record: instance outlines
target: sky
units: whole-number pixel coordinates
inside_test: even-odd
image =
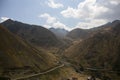
[[[47,28],[53,27],[56,28],[64,28],[68,30],[73,30],[71,29],[78,28],[87,29],[95,27],[100,26],[109,22],[116,20],[120,20],[120,0],[0,0],[0,22],[2,22],[10,18],[11,19],[19,21],[25,23],[31,24],[40,25]]]

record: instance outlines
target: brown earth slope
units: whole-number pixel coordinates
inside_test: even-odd
[[[13,34],[4,27],[0,25],[0,69],[12,68],[19,67],[23,67],[28,66],[35,69],[39,71],[45,70],[49,68],[54,66],[56,63],[55,64],[56,59],[52,54],[48,53],[44,52],[46,51],[38,50],[30,45],[25,41],[17,36]]]
[[[8,19],[8,20],[2,23],[0,23],[13,33],[16,34],[24,39],[30,43],[31,43],[37,46],[42,46],[43,47],[45,46],[50,47],[48,46],[52,47],[50,46],[55,46],[60,43],[59,42],[59,41],[53,33],[47,29],[41,26],[33,25],[26,24],[21,22],[10,20],[12,19]]]
[[[115,21],[111,23],[111,27],[106,28],[106,30],[101,30],[101,32],[96,33],[94,36],[87,39],[81,42],[75,44],[67,49],[64,54],[67,58],[70,61],[74,64],[77,63],[75,64],[80,64],[86,67],[101,68],[109,69],[111,70],[115,70],[119,71],[120,69],[120,59],[119,61],[120,55],[120,21]]]

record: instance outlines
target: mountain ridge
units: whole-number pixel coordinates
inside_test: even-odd
[[[53,32],[57,37],[61,39],[65,38],[65,37],[69,31],[64,29],[65,28],[49,28],[49,30]]]
[[[57,43],[58,45],[59,40],[57,38],[52,32],[45,28],[41,26],[34,25],[30,25],[25,23],[20,22],[11,20],[12,19],[9,19],[4,22],[0,24],[6,27],[6,28],[16,35],[16,34],[24,39],[30,43],[31,43],[38,46],[43,46],[41,47],[46,46],[56,46]]]
[[[0,26],[0,37],[1,35],[0,42],[1,42],[0,45],[0,69],[2,68],[4,70],[11,68],[18,68],[16,67],[21,68],[19,67],[25,68],[23,67],[28,66],[39,71],[44,70],[55,65],[54,62],[55,60],[56,62],[55,56],[54,56],[51,54],[49,54],[41,50],[38,50],[19,37],[15,35],[8,30],[4,27],[1,24]],[[48,59],[49,56],[49,61]]]
[[[120,64],[119,60],[120,56],[119,58],[120,52],[119,53],[120,45],[120,21],[117,21],[117,23],[112,22],[110,28],[109,26],[107,27],[111,29],[104,30],[95,34],[94,36],[88,38],[88,39],[81,41],[80,41],[67,49],[64,54],[69,60],[74,62],[74,63],[78,62],[77,63],[87,67],[87,66],[92,67],[102,67],[106,69],[114,70],[118,71],[120,70],[119,65],[120,67],[119,62]],[[116,65],[118,66],[115,66]]]

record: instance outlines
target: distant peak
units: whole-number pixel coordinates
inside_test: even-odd
[[[87,29],[78,28],[76,28],[72,30],[76,31],[85,30]]]
[[[9,20],[5,20],[8,21],[14,21],[11,19],[7,19]]]
[[[120,23],[120,20],[116,20],[111,23]]]
[[[69,31],[63,28],[56,28],[52,27],[48,29],[60,30],[62,30]]]
[[[15,21],[11,19],[7,19],[6,21],[2,22],[2,23],[6,22],[4,23],[10,23]]]

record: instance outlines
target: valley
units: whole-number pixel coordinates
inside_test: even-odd
[[[108,24],[94,28],[88,29],[78,29],[78,28],[71,31],[69,31],[62,29],[58,29],[51,28],[50,30],[38,25],[31,25],[17,21],[16,21],[9,19],[4,22],[0,23],[0,55],[0,79],[11,80],[87,80],[88,77],[95,77],[96,80],[119,80],[120,78],[120,71],[119,73],[120,67],[120,60],[119,62],[120,54],[120,22],[119,19]]]

